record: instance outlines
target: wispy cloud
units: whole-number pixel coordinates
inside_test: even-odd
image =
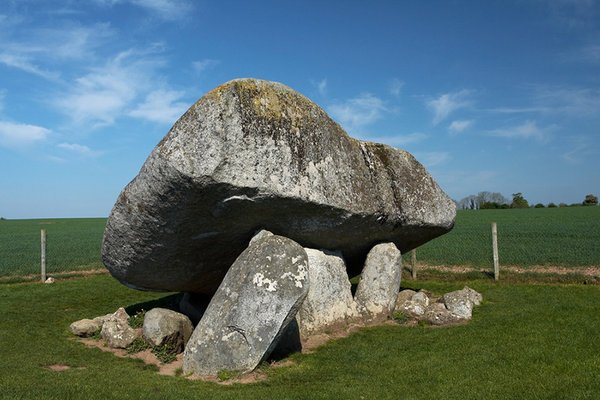
[[[216,67],[220,62],[219,60],[209,59],[203,59],[205,60],[196,61],[192,62],[192,66],[196,73],[201,73],[209,69]]]
[[[327,91],[327,79],[322,79],[321,81],[317,83],[317,88],[321,96],[325,96]]]
[[[173,124],[186,110],[190,104],[176,101],[184,96],[184,92],[168,90],[156,90],[147,95],[144,102],[138,105],[136,109],[132,110],[129,115],[134,117],[141,118],[156,122]]]
[[[448,117],[450,114],[459,109],[468,106],[471,102],[467,99],[471,92],[471,91],[464,89],[458,92],[444,94],[435,99],[430,100],[426,102],[427,107],[433,110],[434,114],[433,124],[436,125]]]
[[[51,132],[50,130],[42,127],[33,125],[0,121],[0,146],[11,148],[20,148],[28,146],[45,139]]]
[[[577,117],[597,116],[600,109],[600,90],[596,89],[582,88],[554,87],[539,87],[536,93],[536,101],[548,111],[554,114],[559,113]]]
[[[414,155],[416,159],[420,162],[427,168],[429,168],[443,163],[450,159],[450,154],[447,152],[415,152]]]
[[[77,79],[70,91],[56,101],[55,105],[63,112],[72,119],[75,124],[90,123],[95,126],[99,126],[113,123],[116,118],[126,113],[128,108],[140,93],[146,92],[156,80],[155,70],[164,64],[161,59],[149,56],[143,52],[129,50],[118,54],[104,65],[92,68],[91,72]]]
[[[550,132],[556,129],[554,125],[541,129],[543,128],[538,127],[536,121],[529,120],[516,126],[505,128],[501,128],[488,131],[489,134],[493,136],[509,138],[534,139],[541,141],[547,140]]]
[[[87,146],[74,143],[61,143],[56,146],[61,148],[85,157],[95,157],[101,154],[100,153],[92,150]]]
[[[29,73],[45,78],[54,80],[58,78],[59,74],[55,72],[45,70],[35,65],[31,58],[20,54],[13,54],[6,52],[2,52],[0,55],[0,63],[10,67],[16,68]]]
[[[455,120],[450,124],[448,128],[451,133],[458,133],[462,132],[473,124],[474,120]]]
[[[167,20],[175,20],[186,16],[190,11],[193,5],[187,0],[95,0],[96,3],[105,6],[114,6],[114,5],[127,3],[135,5],[150,11],[158,17]]]
[[[369,140],[374,142],[387,144],[394,147],[402,147],[406,146],[410,144],[417,143],[422,141],[429,137],[427,134],[419,132],[414,132],[409,134],[400,134],[391,136],[381,137],[370,137]]]
[[[382,113],[387,110],[383,101],[379,98],[369,93],[367,93],[340,103],[336,103],[326,107],[331,116],[347,129],[353,131],[354,135],[364,127],[376,121],[382,117]]]
[[[389,87],[389,91],[392,95],[397,96],[399,96],[404,85],[404,82],[403,82],[396,78],[395,78],[391,80]]]

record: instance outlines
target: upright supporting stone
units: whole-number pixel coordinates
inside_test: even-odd
[[[305,248],[308,256],[309,266],[308,265],[310,285],[309,291],[296,316],[301,340],[306,340],[311,334],[342,325],[348,320],[358,316],[356,304],[352,297],[351,286],[348,277],[344,260],[340,252],[334,252]]]
[[[193,372],[199,375],[213,375],[222,370],[246,372],[254,369],[266,358],[275,347],[282,331],[294,317],[308,291],[308,258],[304,249],[297,243],[284,237],[274,235],[257,239],[239,256],[230,268],[193,333],[184,352],[182,367],[185,373]]]
[[[379,244],[373,247],[367,256],[365,263],[357,289],[355,299],[360,312],[371,319],[378,321],[383,320],[391,316],[393,312],[400,287],[402,266],[401,253],[393,243],[389,242]]]

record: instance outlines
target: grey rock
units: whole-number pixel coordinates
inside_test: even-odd
[[[381,243],[373,247],[367,256],[365,263],[357,289],[355,298],[359,311],[374,319],[384,319],[391,316],[394,310],[400,286],[401,280],[402,265],[400,252],[394,244],[395,243]]]
[[[189,318],[185,315],[168,309],[160,308],[154,308],[145,313],[142,331],[144,339],[153,346],[157,346],[168,345],[172,346],[177,353],[183,351],[193,331],[193,327]]]
[[[397,297],[395,309],[395,311],[404,311],[402,307],[404,306],[404,304],[408,302],[416,292],[412,290],[408,289],[407,289],[400,291]]]
[[[49,277],[43,282],[46,284],[50,284],[55,283],[55,279],[51,277]]]
[[[252,371],[274,349],[281,333],[294,317],[307,293],[309,283],[307,254],[300,245],[284,237],[274,235],[265,237],[254,242],[241,254],[228,271],[188,343],[184,352],[182,367],[185,373],[194,372],[199,375],[212,375],[223,369],[235,371]]]
[[[95,333],[102,325],[100,322],[93,320],[87,319],[83,319],[78,321],[74,322],[70,325],[70,329],[73,334],[77,336],[84,337],[88,337]]]
[[[444,304],[440,303],[432,303],[419,318],[421,320],[427,321],[434,325],[447,325],[461,322],[465,321],[465,319],[455,314],[446,308]]]
[[[130,327],[126,321],[115,319],[110,319],[102,324],[101,337],[105,340],[108,347],[113,348],[125,348],[131,344],[139,336],[135,330]]]
[[[102,245],[102,259],[111,274],[125,285],[143,290],[192,292],[210,295],[215,292],[228,269],[259,227],[292,239],[306,247],[341,251],[351,275],[360,273],[367,252],[375,243],[393,241],[403,253],[451,230],[454,223],[455,205],[414,157],[407,152],[385,145],[351,139],[318,105],[283,84],[252,79],[239,79],[221,85],[197,101],[176,123],[148,157],[139,174],[120,194],[108,219]]]
[[[429,306],[430,302],[430,300],[426,293],[420,291],[416,293],[411,297],[411,301],[420,304],[425,307]]]
[[[272,236],[274,234],[273,233],[267,230],[260,228],[255,234],[250,241],[250,244],[263,238],[268,236]]]
[[[441,299],[441,300],[445,305],[448,310],[460,317],[466,319],[470,319],[472,315],[472,311],[476,301],[478,305],[482,299],[481,295],[475,291],[467,287],[464,288],[464,289],[444,294]]]
[[[410,300],[407,302],[405,302],[399,311],[403,311],[407,317],[419,319],[423,315],[424,315],[427,309],[428,308],[421,303]]]
[[[94,321],[100,322],[98,323],[103,324],[106,322],[111,320],[116,321],[124,322],[126,323],[129,318],[129,316],[123,307],[120,307],[118,310],[113,313],[102,316],[94,317]]]
[[[358,316],[357,308],[351,292],[351,287],[341,253],[305,248],[308,258],[308,273],[310,285],[307,295],[296,315],[296,319],[299,329],[300,337],[304,340],[311,334],[330,328],[338,326]]]

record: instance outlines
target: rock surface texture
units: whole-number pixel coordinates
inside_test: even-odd
[[[145,340],[153,346],[169,345],[174,347],[176,352],[182,352],[193,331],[192,323],[188,317],[180,313],[168,309],[160,308],[153,308],[145,314],[143,325],[143,336]]]
[[[215,292],[229,267],[247,245],[254,232],[260,227],[289,238],[306,247],[341,251],[351,275],[359,273],[367,253],[374,244],[384,241],[393,242],[404,253],[450,230],[454,224],[455,205],[420,164],[409,153],[384,145],[352,139],[316,104],[282,84],[252,79],[240,79],[223,84],[200,99],[181,117],[149,156],[139,174],[121,193],[108,219],[102,246],[103,262],[114,277],[124,284],[138,289],[192,292],[209,295]]]
[[[374,319],[385,319],[391,316],[394,310],[399,292],[402,268],[401,253],[393,243],[380,243],[372,248],[367,257],[356,292],[355,299],[360,312]]]
[[[94,320],[87,319],[83,319],[78,321],[74,322],[70,325],[70,329],[73,334],[82,337],[87,337],[93,335],[98,329],[102,327],[102,323]]]
[[[223,369],[246,372],[254,369],[273,350],[282,331],[293,318],[305,297],[309,288],[308,263],[306,252],[300,245],[289,239],[273,235],[254,240],[232,265],[211,301],[188,343],[184,352],[182,367],[185,373],[194,372],[200,375],[212,375]]]
[[[310,285],[307,295],[296,315],[296,319],[300,335],[303,340],[313,333],[342,324],[346,321],[358,316],[357,308],[351,292],[351,285],[347,275],[345,263],[340,253],[305,248],[308,258],[308,273]]]

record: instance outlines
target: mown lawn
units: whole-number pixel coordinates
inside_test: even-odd
[[[69,324],[78,319],[106,314],[121,306],[139,308],[141,303],[164,297],[169,294],[139,292],[122,286],[111,277],[102,276],[61,281],[51,285],[28,283],[0,285],[0,399],[189,399],[378,399],[382,398],[423,399],[503,399],[512,398],[535,399],[597,399],[600,392],[600,342],[597,338],[600,325],[600,287],[585,285],[510,285],[481,281],[467,283],[484,295],[484,304],[475,309],[473,320],[467,325],[440,328],[387,326],[365,329],[346,338],[333,341],[311,354],[297,354],[290,357],[295,364],[281,368],[267,368],[267,381],[244,385],[221,386],[213,383],[157,375],[154,368],[132,359],[122,359],[96,349],[91,349],[70,339]],[[404,282],[439,294],[462,287],[465,283]],[[69,365],[72,369],[59,372],[43,369],[52,364]]]

